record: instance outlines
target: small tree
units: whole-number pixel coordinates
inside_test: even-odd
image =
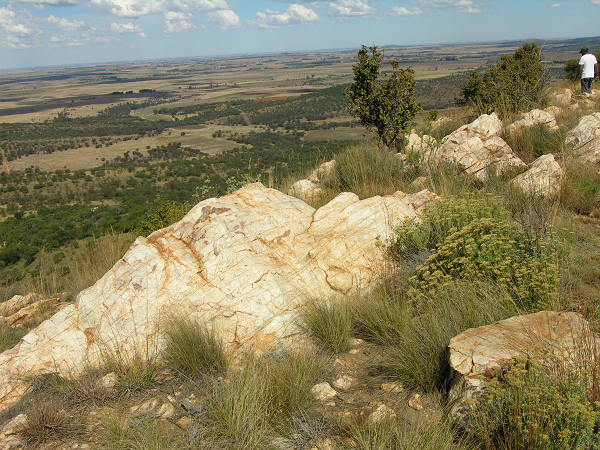
[[[542,61],[542,53],[540,47],[534,43],[526,43],[512,55],[502,55],[496,66],[481,74],[474,72],[470,74],[467,83],[461,87],[463,98],[456,100],[459,105],[473,104],[480,112],[487,113],[495,111],[502,115],[510,114],[534,108],[544,103],[544,88],[549,84],[550,78],[548,71]]]
[[[390,147],[396,144],[409,129],[411,121],[417,112],[421,110],[421,104],[416,102],[416,96],[414,74],[413,68],[399,69],[399,60],[389,60],[393,71],[389,74],[380,71],[384,56],[375,46],[367,48],[364,44],[358,54],[359,62],[353,66],[354,76],[354,84],[343,90],[349,101],[348,112],[354,117],[358,117],[360,124],[371,130],[375,130],[384,145]]]

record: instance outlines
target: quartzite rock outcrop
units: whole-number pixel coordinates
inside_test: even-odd
[[[542,196],[548,198],[556,197],[560,190],[563,170],[557,162],[552,154],[547,154],[541,156],[532,163],[528,171],[521,174],[512,180],[511,183],[525,193],[531,196]]]
[[[598,163],[600,160],[600,111],[595,113],[582,117],[576,126],[568,132],[565,141],[566,149],[576,158],[588,163]]]
[[[581,364],[595,357],[594,353],[600,344],[600,338],[592,332],[588,323],[579,313],[569,312],[560,313],[551,311],[544,311],[536,313],[513,317],[491,325],[470,329],[451,339],[449,346],[452,384],[448,398],[454,402],[453,415],[464,425],[468,426],[468,414],[473,405],[466,400],[482,389],[484,380],[501,375],[503,371],[509,370],[509,363],[518,357],[534,358],[549,361],[553,358],[557,361],[565,361],[572,365]]]
[[[555,107],[550,107],[545,110],[535,109],[523,114],[523,118],[511,124],[507,128],[508,133],[519,134],[523,129],[532,127],[536,125],[544,125],[551,130],[558,130],[558,127],[555,116],[555,112],[559,109]]]
[[[147,238],[139,237],[122,259],[94,285],[78,295],[76,303],[67,307],[24,337],[15,348],[0,355],[0,410],[15,402],[23,392],[23,375],[52,371],[75,375],[82,370],[87,362],[97,362],[101,352],[113,350],[125,357],[135,355],[146,356],[146,349],[153,352],[160,347],[159,331],[161,320],[174,313],[189,314],[214,327],[232,351],[239,349],[264,350],[276,344],[292,340],[297,331],[294,318],[296,309],[310,297],[322,298],[363,288],[385,267],[385,258],[376,241],[390,237],[392,226],[407,218],[414,218],[425,204],[436,198],[428,191],[406,196],[402,194],[359,200],[355,194],[343,193],[317,211],[299,199],[254,183],[220,199],[208,199],[198,204],[178,223],[153,233]]]
[[[521,159],[514,155],[509,145],[499,136],[502,131],[502,122],[495,113],[490,115],[484,114],[470,124],[463,126],[445,138],[440,146],[425,154],[423,160],[431,165],[436,165],[440,163],[445,163],[456,167],[458,173],[472,176],[480,180],[486,180],[488,169],[502,172],[512,166],[526,166]]]

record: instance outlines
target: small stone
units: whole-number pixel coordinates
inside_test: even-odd
[[[353,349],[352,349],[347,353],[352,354],[360,354],[362,350],[359,348],[355,348]]]
[[[380,404],[370,415],[367,419],[368,423],[374,424],[378,423],[384,420],[394,419],[396,416],[395,412],[391,408],[384,404]]]
[[[343,366],[345,365],[344,361],[338,358],[337,357],[334,361],[334,366],[337,367]]]
[[[396,381],[396,382],[385,383],[381,385],[381,388],[384,392],[389,393],[399,393],[404,391],[404,389],[401,383]]]
[[[184,416],[177,420],[175,423],[177,426],[183,429],[187,428],[191,423],[192,422],[190,417],[186,416]]]
[[[409,407],[410,407],[415,410],[419,411],[423,409],[423,407],[420,396],[417,392],[409,401]]]
[[[171,395],[167,395],[166,397],[168,401],[174,404],[178,403],[177,402],[176,398]]]
[[[349,341],[349,345],[351,348],[355,348],[360,347],[365,344],[365,341],[362,339],[354,338]]]
[[[151,399],[147,401],[138,405],[132,406],[129,410],[131,413],[137,416],[142,416],[150,413],[151,411],[156,409],[159,405],[159,399]]]
[[[330,400],[337,396],[337,392],[333,389],[329,383],[325,382],[315,385],[311,388],[311,392],[313,396],[316,400],[323,401]]]
[[[346,391],[351,389],[358,384],[358,379],[348,375],[343,375],[338,378],[332,383],[334,387],[342,390]]]
[[[305,447],[305,449],[310,450],[333,450],[337,448],[334,441],[333,440],[328,438],[323,438],[325,439],[321,439],[314,443],[308,444]]]
[[[189,400],[193,397],[191,396],[187,398],[189,399],[183,399],[180,404],[182,408],[189,412],[190,413],[194,413],[198,414],[202,413],[202,408],[201,408],[193,403]]]
[[[8,436],[18,434],[27,424],[27,414],[19,414],[6,423],[2,428],[2,434]]]
[[[274,448],[278,450],[295,450],[296,448],[294,444],[294,441],[283,437],[276,437],[270,441],[270,448]]]
[[[176,411],[174,406],[171,403],[167,402],[168,403],[163,403],[156,413],[155,414],[156,417],[165,418],[172,418],[175,414]]]
[[[111,372],[103,377],[101,380],[101,387],[104,389],[108,390],[112,390],[116,388],[118,382],[118,378],[116,374],[117,373]]]

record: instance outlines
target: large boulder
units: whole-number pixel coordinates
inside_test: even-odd
[[[467,330],[451,340],[449,345],[451,374],[451,387],[449,393],[449,399],[453,404],[452,414],[457,421],[468,428],[469,414],[473,407],[473,402],[468,400],[482,391],[485,386],[485,380],[499,376],[510,369],[511,362],[520,357],[539,359],[543,361],[557,360],[566,362],[572,366],[578,363],[582,364],[595,356],[595,351],[600,344],[600,338],[593,333],[587,321],[579,313],[569,312],[560,313],[549,311],[544,311],[536,313],[514,317],[486,326]]]
[[[495,113],[490,115],[484,114],[470,124],[464,126],[447,136],[439,147],[425,154],[423,160],[431,165],[445,163],[456,167],[457,173],[472,176],[482,181],[487,178],[489,170],[503,173],[508,167],[526,166],[523,161],[514,155],[511,148],[499,135],[502,131],[502,122]]]
[[[175,313],[188,315],[214,327],[232,352],[244,350],[263,351],[277,345],[291,345],[298,332],[295,322],[296,310],[310,297],[322,298],[368,288],[369,284],[387,265],[378,243],[391,237],[392,226],[408,218],[416,218],[426,203],[437,198],[427,190],[410,196],[399,192],[393,195],[360,200],[353,193],[342,193],[318,211],[298,199],[254,183],[224,197],[205,200],[194,207],[180,222],[135,241],[124,257],[93,286],[81,292],[76,301],[26,335],[16,347],[0,355],[0,410],[12,405],[24,391],[24,376],[50,371],[74,376],[109,352],[145,357],[161,348],[160,325],[164,318]]]
[[[548,198],[554,198],[559,193],[563,174],[563,170],[557,162],[552,154],[549,154],[541,156],[532,163],[528,171],[521,174],[511,181],[514,186],[531,196],[540,196]]]
[[[576,158],[584,162],[595,163],[600,162],[600,112],[596,112],[592,114],[582,117],[576,126],[568,132],[565,141],[566,149]]]
[[[507,132],[514,134],[520,134],[524,129],[532,127],[536,125],[545,125],[551,130],[558,130],[558,127],[555,116],[554,109],[549,108],[545,110],[535,109],[525,113],[521,119],[511,124],[507,128]]]

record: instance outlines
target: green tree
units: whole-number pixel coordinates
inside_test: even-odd
[[[411,67],[404,69],[399,68],[399,60],[389,60],[392,70],[391,74],[380,71],[384,59],[383,53],[377,50],[377,46],[367,48],[364,44],[358,54],[359,62],[353,66],[354,76],[354,84],[343,90],[349,101],[348,112],[354,117],[358,117],[360,124],[371,130],[375,130],[384,145],[390,147],[396,144],[409,131],[410,123],[416,113],[421,110],[421,104],[416,102],[414,72]]]
[[[496,66],[481,74],[473,72],[469,75],[467,83],[460,87],[463,97],[457,100],[458,105],[473,105],[482,113],[490,113],[495,111],[501,115],[505,115],[532,109],[545,103],[545,90],[550,80],[549,72],[543,64],[541,48],[535,43],[526,43],[512,55],[502,55]]]

